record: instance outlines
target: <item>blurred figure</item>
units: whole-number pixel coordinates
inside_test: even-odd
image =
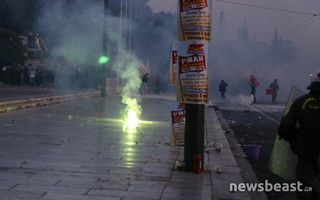
[[[4,67],[1,68],[0,73],[0,82],[4,83],[8,83],[7,73],[7,69],[5,65]]]
[[[269,85],[269,89],[270,87],[273,91],[272,92],[272,103],[274,104],[276,100],[278,90],[279,90],[278,80],[277,79],[273,79],[275,80]]]
[[[142,95],[147,94],[148,90],[148,73],[145,73],[142,77]]]
[[[16,66],[16,85],[19,86],[20,86],[22,77],[22,67],[20,63]]]
[[[221,94],[221,98],[224,99],[225,99],[225,93],[228,86],[228,84],[223,80],[222,79],[219,85],[219,91]]]
[[[10,79],[11,85],[16,85],[17,67],[16,63],[13,63],[10,67]]]
[[[256,88],[259,84],[259,83],[256,78],[256,77],[251,74],[249,81],[249,86],[251,87],[251,91],[250,93],[253,97],[253,103],[256,103],[256,94],[255,96],[256,92]]]
[[[279,136],[290,143],[292,151],[297,155],[296,178],[303,184],[303,188],[308,187],[312,187],[312,191],[303,191],[297,193],[297,199],[319,199],[320,189],[320,69],[318,69],[312,74],[311,83],[307,88],[311,91],[309,93],[299,97],[292,104],[288,113],[282,118],[278,131]]]
[[[29,74],[30,73],[30,69],[32,66],[32,64],[28,64],[30,65],[26,65],[23,70],[23,81],[25,85],[29,85],[30,81]]]
[[[36,72],[35,67],[32,67],[30,70],[29,76],[30,80],[30,86],[33,87],[35,83]]]
[[[160,92],[161,85],[158,74],[156,77],[155,76],[153,81],[154,83],[154,90],[155,94],[158,94],[159,96]]]

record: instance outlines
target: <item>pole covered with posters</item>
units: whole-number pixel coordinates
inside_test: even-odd
[[[208,57],[211,27],[209,0],[178,0],[178,36],[179,40],[178,45],[178,54],[176,75],[177,97],[178,102],[185,103],[185,130],[184,153],[185,170],[190,171],[196,171],[194,168],[195,160],[196,162],[201,155],[201,168],[203,172],[204,166],[203,162],[204,160],[204,115],[205,113],[204,104],[209,102],[208,101],[209,82],[207,73],[208,69]]]

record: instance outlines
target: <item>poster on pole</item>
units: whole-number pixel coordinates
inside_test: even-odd
[[[169,70],[169,84],[171,85],[175,85],[176,83],[176,73],[177,65],[178,45],[178,40],[177,42],[176,40],[172,42],[171,53],[170,63]]]
[[[210,18],[210,9],[209,5],[210,1],[206,0],[179,0],[178,5],[178,36],[180,41],[210,41],[210,31],[211,27]]]
[[[178,49],[177,74],[177,101],[182,103],[195,104],[204,104],[208,103],[208,90],[209,92],[208,83],[208,70],[207,66],[208,62],[208,50],[209,42],[188,41],[190,42],[179,42]]]
[[[175,101],[172,101],[171,104],[171,145],[184,145],[185,123],[185,104],[183,103],[179,103]]]

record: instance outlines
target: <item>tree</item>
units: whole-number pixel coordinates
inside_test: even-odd
[[[21,40],[17,34],[9,30],[4,29],[0,28],[0,65],[8,65],[14,63],[19,63],[23,64],[25,60],[24,54],[25,50]]]

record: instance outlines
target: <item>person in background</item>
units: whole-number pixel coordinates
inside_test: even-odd
[[[225,93],[228,86],[228,84],[223,80],[222,79],[219,85],[219,91],[221,94],[221,98],[224,99],[225,99]]]
[[[278,135],[283,139],[290,143],[290,146],[293,152],[297,155],[296,176],[297,180],[303,184],[301,188],[312,187],[312,191],[305,192],[305,191],[297,193],[297,200],[304,199],[319,199],[320,189],[320,112],[320,69],[318,69],[313,72],[311,79],[311,83],[307,88],[309,93],[301,96],[296,99],[291,106],[289,111],[281,120],[278,130]]]
[[[253,97],[253,103],[256,103],[256,94],[255,96],[256,92],[256,89],[257,85],[255,80],[253,80],[255,79],[251,77],[249,83],[250,88],[251,86],[251,92],[250,93]]]
[[[155,76],[153,81],[154,85],[154,90],[155,94],[159,95],[160,93],[161,84],[160,81],[158,74],[157,76]]]
[[[31,67],[29,75],[30,81],[30,86],[33,87],[35,83],[36,72],[35,67]]]
[[[21,77],[22,73],[21,74],[22,70],[22,66],[19,62],[18,65],[16,67],[16,85],[19,86],[20,86],[21,82],[21,81],[22,75]]]
[[[148,73],[145,73],[142,77],[142,94],[144,94],[142,95],[147,94],[148,90]]]
[[[277,79],[273,79],[275,80],[269,85],[269,89],[270,87],[273,91],[272,96],[272,103],[274,104],[276,100],[278,90],[279,90],[278,80]]]
[[[16,85],[17,67],[16,63],[13,63],[10,67],[10,79],[11,85]]]
[[[23,70],[23,81],[25,85],[29,85],[30,81],[29,74],[30,73],[30,69],[32,66],[32,64],[28,64],[30,65],[26,65]]]

